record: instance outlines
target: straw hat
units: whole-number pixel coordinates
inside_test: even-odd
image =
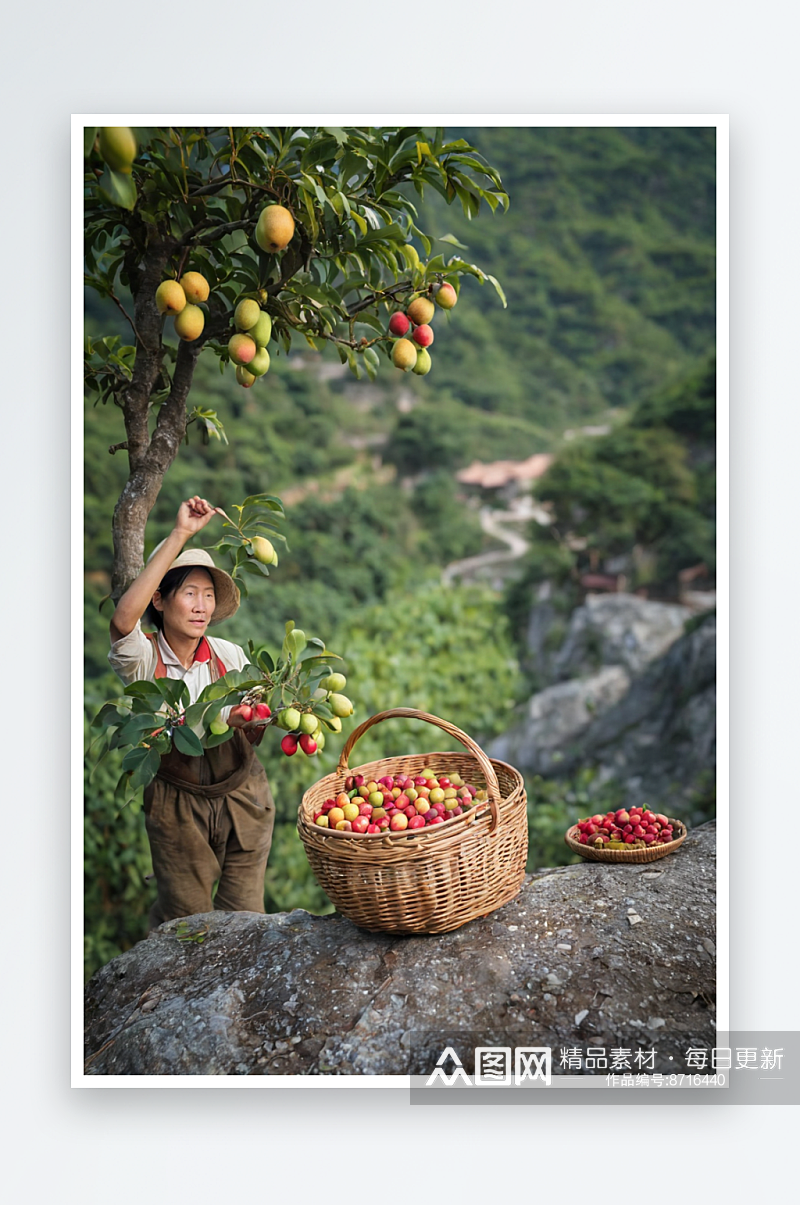
[[[240,605],[240,591],[229,574],[215,565],[209,553],[202,549],[185,549],[172,563],[166,572],[180,567],[196,566],[207,571],[214,582],[216,601],[215,610],[209,626],[218,623],[234,614]],[[148,563],[164,542],[163,540],[153,551],[148,558]]]

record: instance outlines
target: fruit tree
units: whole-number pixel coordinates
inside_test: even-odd
[[[464,274],[502,290],[493,278],[459,256],[457,240],[445,233],[437,238],[419,228],[415,199],[432,188],[450,203],[458,199],[468,217],[509,204],[497,172],[463,139],[448,140],[443,129],[326,126],[313,128],[86,128],[84,141],[86,284],[122,310],[132,333],[130,345],[113,338],[85,340],[85,384],[97,401],[115,403],[122,412],[126,437],[110,451],[128,453],[129,474],[114,511],[112,597],[117,598],[142,567],[146,519],[192,422],[217,436],[223,429],[220,415],[188,404],[194,370],[200,354],[216,355],[222,371],[235,371],[240,386],[262,388],[271,355],[286,353],[298,337],[317,350],[331,342],[357,378],[364,372],[373,380],[381,363],[424,376],[431,368],[432,314],[454,307]]]

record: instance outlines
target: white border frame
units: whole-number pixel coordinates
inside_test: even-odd
[[[70,649],[72,738],[71,785],[71,1087],[181,1088],[198,1087],[267,1089],[276,1088],[410,1088],[410,1076],[276,1076],[272,1077],[206,1076],[86,1076],[83,1070],[83,689],[83,511],[84,409],[82,363],[84,313],[83,292],[83,127],[89,125],[256,125],[263,124],[410,125],[546,127],[714,126],[717,134],[717,304],[716,327],[717,379],[717,519],[718,523],[717,604],[718,641],[717,681],[717,1030],[730,1030],[729,805],[729,303],[729,119],[727,114],[471,114],[423,115],[396,114],[172,114],[73,114],[71,174],[71,400],[72,404],[71,447],[72,460],[71,505],[72,564],[71,581],[72,624]]]

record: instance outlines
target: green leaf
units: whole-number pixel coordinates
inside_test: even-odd
[[[168,704],[176,708],[181,705],[188,705],[190,698],[188,689],[183,680],[178,679],[158,678],[155,684],[159,692]]]
[[[367,223],[363,216],[351,207],[350,212],[350,217],[356,224],[363,235],[367,233]]]
[[[425,233],[412,223],[410,227],[411,232],[415,234],[420,241],[425,251],[426,256],[430,255],[432,248],[432,241]]]
[[[146,756],[141,761],[130,777],[130,786],[135,789],[140,787],[144,788],[154,779],[159,769],[161,756],[156,748],[152,747],[146,751]]]
[[[90,728],[97,728],[111,723],[115,725],[119,723],[120,715],[120,710],[116,704],[111,702],[107,702],[101,708],[91,721]]]
[[[499,283],[493,275],[487,275],[487,279],[492,283],[498,294],[503,304],[503,308],[507,308],[507,301],[503,290]]]
[[[136,746],[128,751],[123,757],[121,765],[124,772],[131,772],[137,769],[141,763],[145,760],[151,749],[141,746]]]
[[[257,658],[257,663],[262,670],[268,673],[274,672],[275,664],[272,656],[265,648],[259,651]]]
[[[161,699],[161,693],[155,683],[145,680],[136,680],[125,687],[124,694],[135,698],[150,699],[156,701]]]
[[[283,516],[284,512],[283,504],[280,498],[266,494],[259,494],[246,497],[241,510],[253,506],[262,506],[279,513]]]
[[[113,171],[106,166],[98,184],[98,190],[110,203],[130,211],[134,209],[137,197],[137,191],[132,176]]]
[[[437,241],[448,243],[462,250],[466,250],[469,248],[457,239],[455,235],[448,233],[447,235],[437,237]]]
[[[385,324],[377,316],[366,311],[362,311],[358,316],[357,323],[365,325],[382,335],[387,334]]]
[[[98,131],[98,127],[84,127],[84,158],[88,158],[91,154]]]
[[[334,126],[323,126],[322,129],[327,133],[333,136],[340,147],[348,142],[348,134],[342,127]]]
[[[202,718],[207,709],[205,703],[197,701],[186,709],[184,713],[185,724],[190,728],[194,728]]]
[[[136,745],[142,738],[145,732],[159,726],[152,715],[135,715],[119,729],[119,744]]]
[[[405,243],[405,235],[400,226],[394,223],[391,223],[368,231],[359,241],[359,246],[378,244],[385,242]]]
[[[172,734],[173,743],[180,752],[190,756],[202,756],[203,751],[203,747],[197,735],[186,725],[174,727]]]

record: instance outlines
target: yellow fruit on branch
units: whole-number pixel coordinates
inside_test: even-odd
[[[408,339],[403,338],[398,340],[394,345],[392,352],[392,361],[395,366],[405,371],[413,368],[417,361],[417,350],[414,344]]]
[[[205,318],[203,311],[198,305],[186,304],[182,311],[174,318],[175,333],[184,341],[193,341],[199,337],[203,330]]]
[[[110,169],[125,174],[130,174],[137,151],[137,144],[132,129],[128,127],[101,127],[98,139],[100,154]]]
[[[249,332],[251,328],[255,326],[258,321],[261,312],[260,307],[257,301],[250,299],[244,299],[237,304],[234,314],[234,322],[238,330]]]
[[[195,304],[206,301],[209,297],[210,287],[207,280],[202,274],[193,271],[189,271],[180,278],[180,285],[183,289],[188,302]]]
[[[256,227],[255,235],[257,243],[263,251],[273,253],[280,252],[286,248],[294,235],[295,227],[294,219],[288,209],[276,204],[265,206],[259,216]]]
[[[166,280],[160,284],[156,291],[155,297],[157,308],[161,314],[180,314],[187,304],[186,294],[177,280]]]
[[[265,565],[270,565],[276,563],[277,559],[274,547],[270,541],[264,537],[258,536],[254,536],[251,542],[254,558]]]
[[[416,325],[428,324],[431,320],[435,311],[434,303],[426,297],[417,297],[408,305],[406,313],[410,320]]]

